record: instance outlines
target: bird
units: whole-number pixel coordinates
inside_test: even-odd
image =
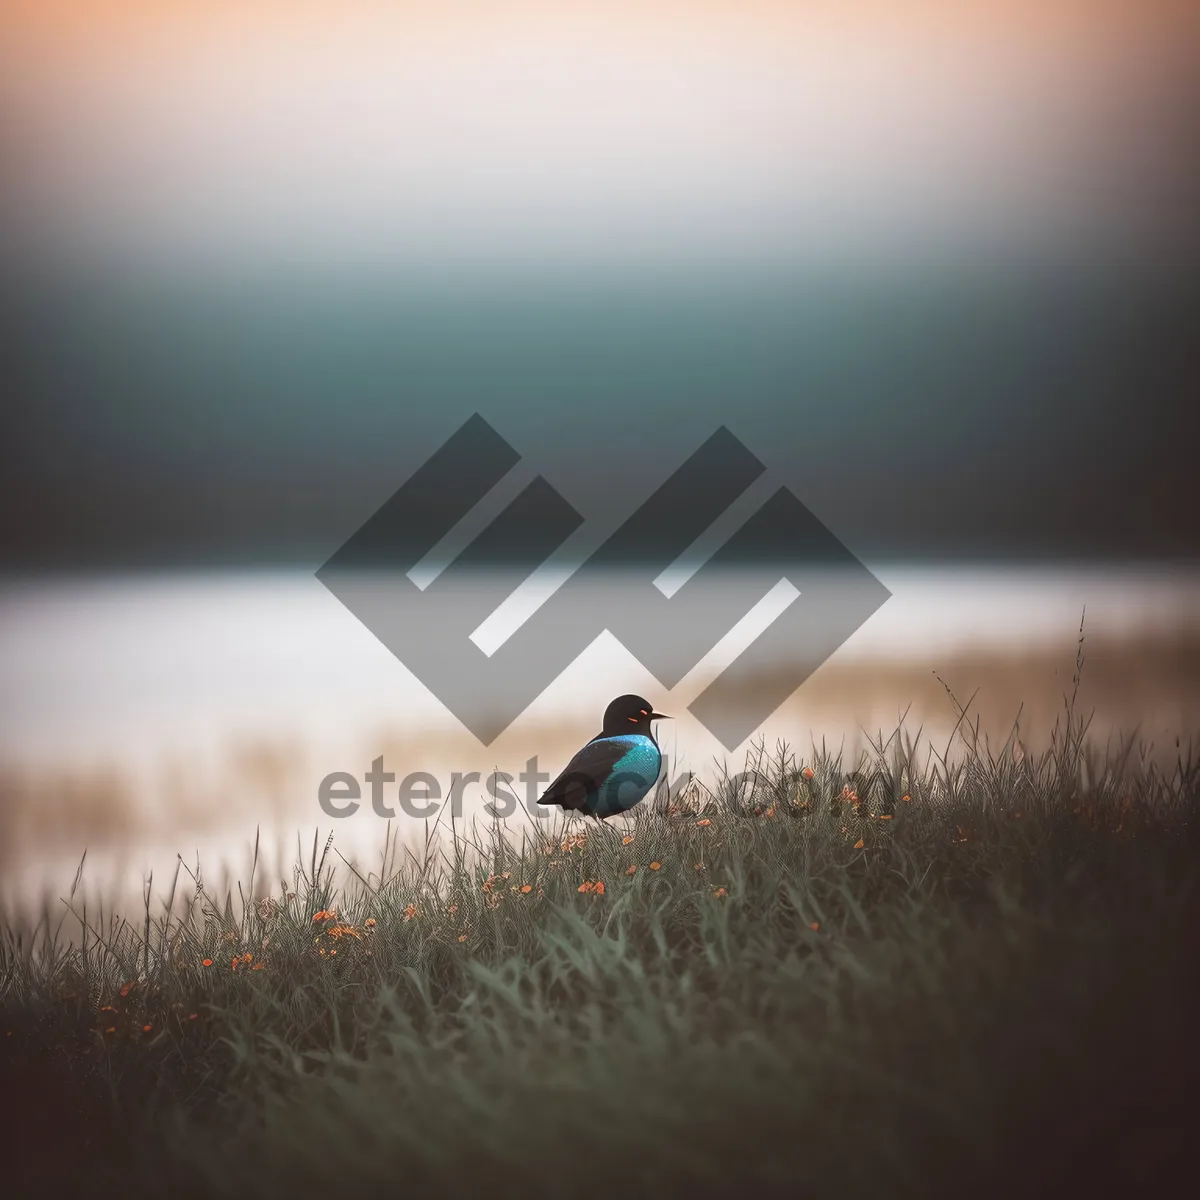
[[[654,710],[650,702],[638,695],[628,694],[614,699],[604,711],[602,731],[582,747],[542,795],[538,804],[561,806],[564,811],[578,811],[599,821],[631,810],[650,792],[661,770],[662,756],[653,731],[652,722],[671,718]]]

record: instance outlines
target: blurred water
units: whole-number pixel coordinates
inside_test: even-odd
[[[310,575],[301,571],[9,579],[0,586],[0,823],[5,894],[30,896],[51,880],[68,882],[85,846],[92,866],[131,887],[150,864],[169,874],[178,851],[210,862],[240,860],[261,825],[266,849],[290,862],[297,830],[333,830],[344,853],[372,851],[386,824],[365,804],[354,816],[332,822],[317,806],[317,784],[329,772],[346,770],[360,779],[381,753],[388,771],[431,771],[446,789],[453,771],[520,772],[534,754],[542,771],[557,772],[577,745],[596,732],[607,699],[624,691],[639,691],[679,719],[663,728],[663,745],[678,767],[705,775],[728,754],[685,710],[705,682],[702,669],[668,694],[613,638],[602,634],[492,746],[484,748]],[[1022,734],[1036,742],[1069,689],[1080,622],[1086,605],[1085,648],[1099,656],[1087,697],[1108,727],[1141,725],[1164,745],[1198,727],[1200,682],[1188,653],[1200,631],[1200,573],[1186,571],[921,569],[875,566],[893,596],[760,731],[769,740],[782,736],[807,748],[810,736],[861,745],[860,726],[890,730],[910,702],[909,727],[940,733],[956,716],[935,671],[965,698],[982,686],[984,718],[1003,730],[1025,700]],[[486,799],[481,784],[464,796],[468,815]],[[401,815],[397,824],[412,831],[423,824]]]

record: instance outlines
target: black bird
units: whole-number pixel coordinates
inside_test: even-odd
[[[652,705],[642,697],[630,694],[614,699],[605,710],[602,731],[579,751],[556,780],[549,785],[539,802],[585,813],[599,820],[631,810],[650,792],[661,770],[662,756],[652,729],[652,721],[671,718],[654,711]]]

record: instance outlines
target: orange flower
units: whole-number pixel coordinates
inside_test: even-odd
[[[893,819],[893,814],[879,814],[877,819],[884,820],[889,820]]]
[[[143,1027],[143,1032],[147,1033],[151,1032],[152,1028],[152,1024],[145,1024]]]
[[[210,958],[206,958],[202,960],[202,965],[205,967],[211,967],[213,960]]]
[[[631,876],[635,874],[637,869],[637,865],[631,865],[626,869],[625,873],[627,876]]]
[[[115,1026],[110,1026],[104,1031],[108,1034],[115,1033]]]
[[[912,798],[910,794],[906,794],[902,796],[902,802],[911,802]]]
[[[320,910],[314,914],[312,919],[314,923],[319,923],[328,918],[330,914],[325,910]]]
[[[662,864],[658,861],[652,861],[649,865],[649,869],[655,871],[659,870]]]
[[[764,815],[768,818],[773,818],[776,811],[776,806],[772,805],[767,808]]]
[[[697,827],[707,827],[711,825],[711,819],[705,818],[696,822]]]
[[[634,840],[633,835],[628,835],[623,838],[622,843],[624,845],[628,845]]]
[[[376,919],[374,917],[370,917],[365,920],[364,925],[367,928],[371,928],[375,927],[376,923]]]
[[[814,770],[810,767],[806,766],[802,772],[803,777],[810,780],[814,777]]]
[[[855,843],[853,848],[857,850],[864,848],[864,840],[861,838]]]
[[[814,921],[809,924],[810,931],[817,932],[820,930],[820,926],[819,922]]]
[[[263,970],[265,965],[262,961],[253,963],[252,969],[256,971]]]
[[[713,891],[714,896],[719,898],[727,896],[727,891],[725,887],[718,887]]]
[[[468,937],[468,934],[464,933],[458,936],[458,942],[462,943],[466,941]]]
[[[520,889],[522,894],[529,894],[532,890],[532,885],[528,884],[524,884]]]
[[[594,886],[590,881],[585,881],[578,886],[577,891],[581,893],[588,893],[592,891]]]
[[[110,1005],[106,1005],[101,1007],[98,1011],[102,1013],[105,1012],[111,1012],[115,1013],[119,1011],[116,1007]]]
[[[605,894],[605,885],[603,881],[597,881],[594,886],[594,892],[599,895]]]
[[[126,984],[120,989],[120,993],[121,997],[128,997],[132,984]]]
[[[410,902],[404,909],[403,918],[406,921],[410,921],[418,915],[418,909],[416,905]]]

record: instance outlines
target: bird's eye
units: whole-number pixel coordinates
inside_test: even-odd
[[[640,710],[642,716],[643,715],[648,715],[648,714],[647,710]]]
[[[631,716],[627,718],[630,722],[634,723],[638,723],[638,718]]]

